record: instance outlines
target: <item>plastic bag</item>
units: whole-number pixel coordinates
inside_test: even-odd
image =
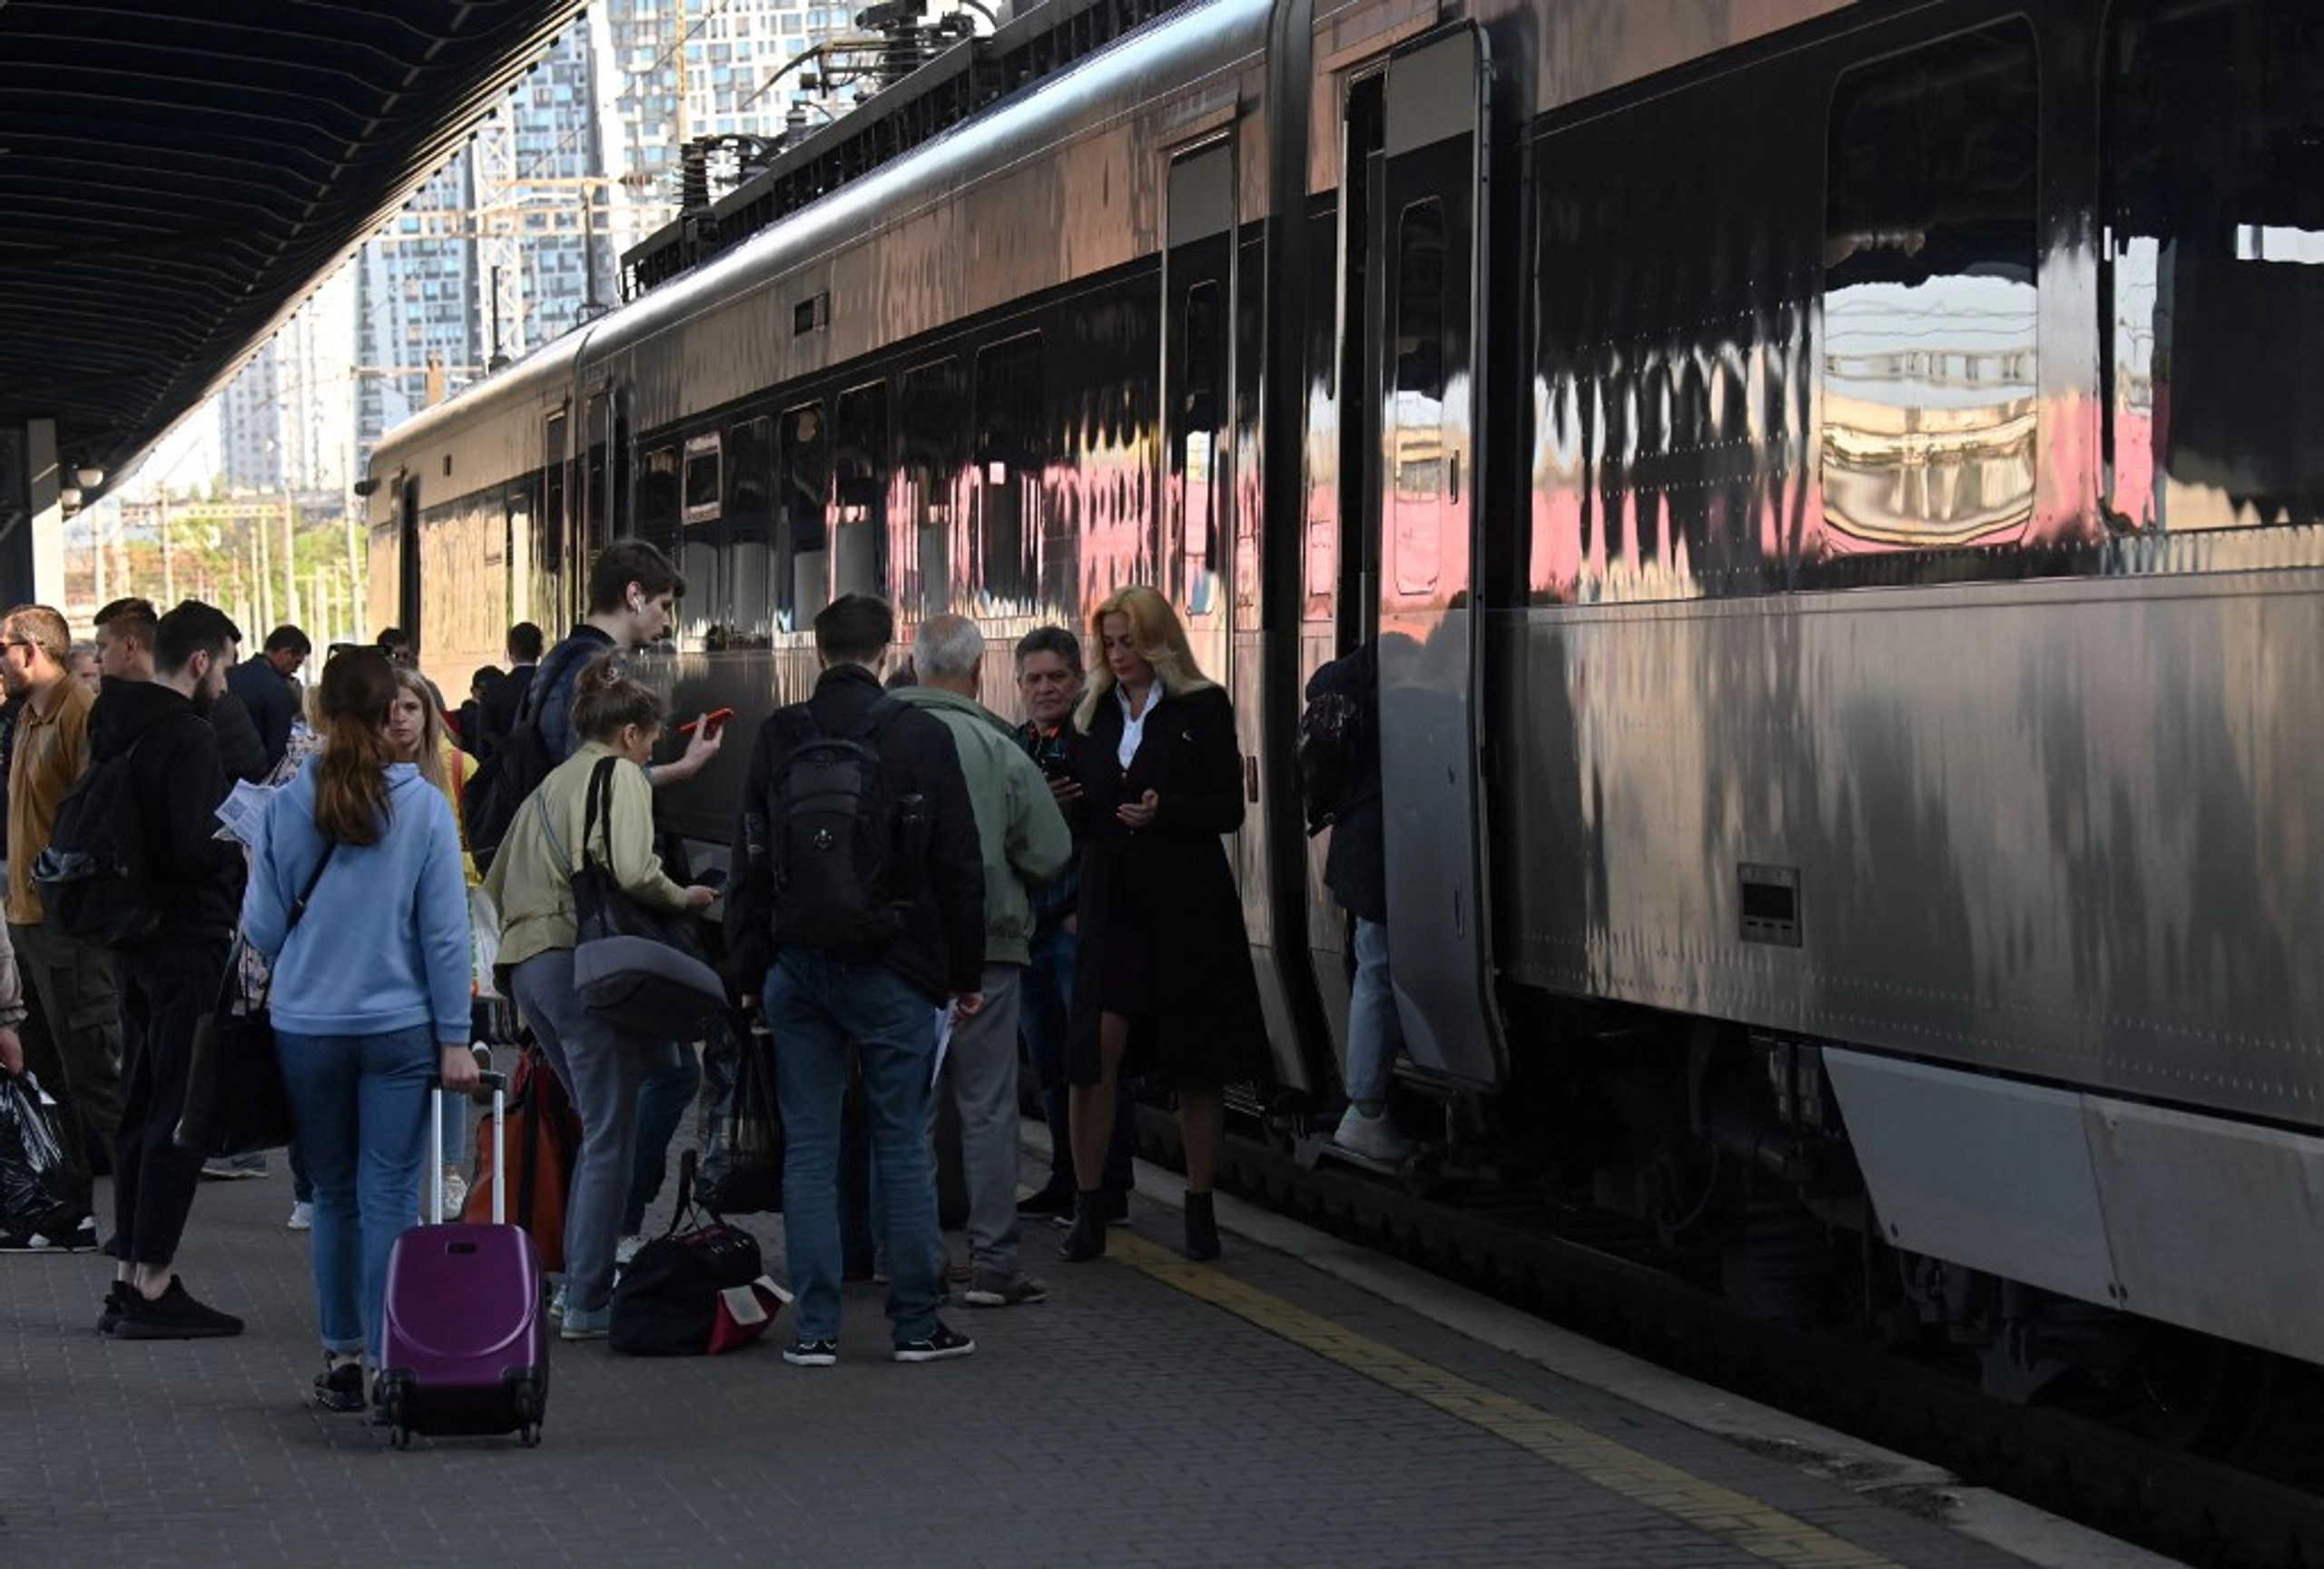
[[[718,1216],[781,1210],[785,1139],[777,1100],[770,1036],[762,1030],[734,1031],[732,1078],[719,1100],[704,1140],[696,1196],[704,1207]],[[717,1071],[705,1060],[706,1073]]]
[[[496,972],[502,934],[502,923],[496,904],[482,886],[471,886],[468,891],[472,969],[472,996],[482,999],[498,999],[501,994]]]
[[[0,1073],[0,1229],[19,1233],[51,1229],[60,1219],[75,1219],[74,1182],[59,1139],[55,1104],[40,1090],[32,1073],[12,1078]]]

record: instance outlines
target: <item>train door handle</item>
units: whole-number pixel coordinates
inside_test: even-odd
[[[1246,798],[1249,803],[1256,804],[1259,801],[1259,783],[1258,764],[1256,755],[1246,754],[1244,760],[1245,766]]]

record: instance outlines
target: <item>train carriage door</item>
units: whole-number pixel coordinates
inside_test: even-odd
[[[1492,987],[1479,725],[1480,618],[1472,598],[1477,587],[1478,454],[1483,426],[1480,311],[1489,64],[1484,34],[1466,24],[1392,55],[1385,81],[1382,198],[1371,225],[1382,321],[1373,357],[1382,478],[1378,490],[1380,569],[1373,586],[1381,645],[1380,714],[1391,962],[1408,1052],[1416,1065],[1466,1083],[1491,1087],[1501,1081],[1506,1054]]]

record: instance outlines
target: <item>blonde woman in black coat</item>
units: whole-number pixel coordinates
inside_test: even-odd
[[[1113,1125],[1117,1080],[1127,1072],[1176,1091],[1187,1159],[1186,1250],[1190,1258],[1211,1259],[1220,1252],[1211,1195],[1224,1120],[1224,1085],[1252,1075],[1265,1060],[1264,1026],[1238,893],[1222,837],[1240,828],[1245,806],[1234,717],[1226,694],[1200,673],[1176,611],[1153,587],[1129,587],[1104,601],[1090,618],[1097,669],[1078,707],[1077,834],[1084,845],[1078,913],[1079,942],[1068,1050],[1071,1128],[1078,1190],[1074,1227],[1060,1252],[1070,1262],[1095,1258],[1106,1249],[1101,1181]]]

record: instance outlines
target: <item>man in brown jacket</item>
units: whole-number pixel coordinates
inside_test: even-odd
[[[42,902],[30,876],[34,863],[50,843],[58,805],[89,765],[88,716],[95,698],[67,672],[71,636],[63,615],[45,606],[25,604],[0,619],[0,679],[22,711],[8,781],[8,867],[4,912],[30,1011],[22,1034],[25,1060],[60,1106],[60,1131],[84,1218],[66,1233],[0,1234],[0,1252],[89,1250],[97,1245],[90,1208],[89,1148],[112,1150],[120,1117],[120,1036],[113,973],[106,951],[47,930]]]

